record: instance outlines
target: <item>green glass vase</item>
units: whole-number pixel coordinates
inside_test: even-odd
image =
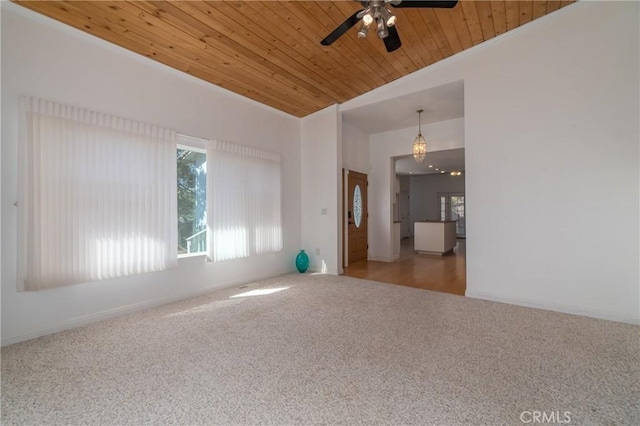
[[[309,258],[307,254],[306,254],[304,250],[301,250],[296,257],[295,262],[297,270],[301,273],[305,273],[308,268],[309,264]]]

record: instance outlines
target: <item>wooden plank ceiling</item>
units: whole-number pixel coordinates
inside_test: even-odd
[[[387,53],[382,42],[372,31],[366,39],[357,39],[357,25],[330,46],[321,46],[319,41],[362,6],[356,1],[58,1],[29,1],[13,0],[18,4],[194,76],[300,118],[335,103],[341,103],[561,8],[573,1],[460,1],[453,9],[392,8],[398,18],[397,27],[403,46],[395,52]]]

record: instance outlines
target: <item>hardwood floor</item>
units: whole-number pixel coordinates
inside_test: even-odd
[[[413,249],[413,238],[402,239],[400,258],[394,262],[384,262],[363,260],[349,265],[344,271],[344,275],[347,276],[400,285],[460,295],[464,295],[466,288],[466,239],[457,239],[457,245],[453,253],[444,256],[417,254]]]

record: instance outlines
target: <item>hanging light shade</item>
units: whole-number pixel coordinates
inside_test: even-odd
[[[422,163],[426,157],[427,147],[426,141],[423,136],[421,132],[421,122],[420,120],[422,111],[424,110],[421,109],[417,110],[419,116],[419,131],[413,143],[413,156],[416,162]]]

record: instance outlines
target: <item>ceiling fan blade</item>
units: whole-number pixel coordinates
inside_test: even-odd
[[[398,4],[390,3],[393,7],[398,8],[451,8],[455,7],[458,2],[457,0],[453,1],[431,1],[409,0],[403,0]]]
[[[356,12],[348,18],[324,39],[320,42],[322,45],[329,46],[356,24],[360,19],[357,15],[365,9],[363,9]]]
[[[389,35],[383,39],[387,52],[392,52],[400,48],[402,44],[395,26],[389,27],[388,28]]]

